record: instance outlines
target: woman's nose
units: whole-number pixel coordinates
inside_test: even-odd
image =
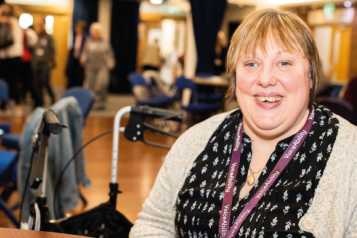
[[[263,66],[259,71],[257,77],[257,84],[263,87],[264,88],[271,86],[272,86],[276,85],[276,81],[277,82],[274,75],[274,68],[269,66]]]

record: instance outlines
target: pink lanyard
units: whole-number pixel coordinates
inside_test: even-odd
[[[235,237],[242,224],[255,206],[266,193],[291,160],[304,141],[311,129],[314,118],[314,110],[311,110],[304,126],[295,136],[269,176],[258,190],[239,215],[230,230],[229,228],[231,211],[233,196],[233,188],[236,180],[237,172],[239,166],[242,146],[243,123],[241,119],[235,139],[234,148],[226,182],[219,224],[219,237],[224,238],[228,237],[231,238]]]

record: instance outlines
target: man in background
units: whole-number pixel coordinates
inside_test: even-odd
[[[52,105],[55,101],[53,91],[50,85],[50,71],[55,65],[54,57],[55,55],[55,46],[54,39],[46,32],[45,27],[46,22],[44,18],[41,18],[37,23],[38,28],[39,32],[38,35],[38,41],[33,50],[33,59],[32,57],[33,62],[35,75],[40,88],[39,92],[43,99],[42,101],[44,101],[42,90],[45,87],[47,90],[51,100]]]

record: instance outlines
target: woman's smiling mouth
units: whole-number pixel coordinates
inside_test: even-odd
[[[256,99],[262,102],[267,102],[269,103],[278,102],[283,98],[281,97],[267,97],[255,96]]]

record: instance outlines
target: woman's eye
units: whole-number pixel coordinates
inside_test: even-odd
[[[285,66],[289,65],[289,62],[281,62],[280,64],[281,66]]]
[[[257,65],[254,63],[248,63],[247,65],[250,67],[255,67]]]

